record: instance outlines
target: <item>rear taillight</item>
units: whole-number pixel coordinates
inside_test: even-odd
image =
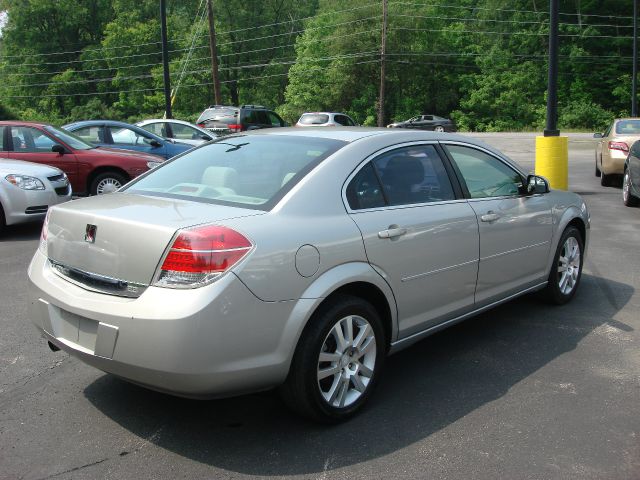
[[[623,142],[610,141],[608,144],[608,148],[611,150],[619,150],[623,152],[628,153],[629,149],[627,143]]]
[[[230,269],[249,253],[253,246],[249,240],[237,231],[226,227],[214,225],[210,225],[180,230],[178,233],[158,272],[155,283],[156,286],[175,288],[193,288],[202,286],[210,283]]]
[[[229,124],[228,126],[229,130],[230,130],[235,133],[235,132],[239,132],[242,131],[242,125],[240,124]]]
[[[205,128],[205,123],[198,123],[197,126],[202,127],[200,128]]]

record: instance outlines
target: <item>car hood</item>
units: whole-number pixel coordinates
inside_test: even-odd
[[[69,202],[51,209],[48,225],[47,252],[49,259],[64,266],[109,278],[142,285],[149,285],[158,266],[175,233],[179,229],[196,225],[222,222],[234,218],[265,214],[262,211],[204,203],[124,193],[112,193]],[[94,238],[85,238],[89,226],[95,226]]]
[[[62,174],[62,171],[56,168],[48,166],[20,160],[2,158],[0,161],[0,173],[2,176],[10,174],[21,174],[35,176],[53,176]]]
[[[85,157],[95,157],[124,158],[128,160],[133,160],[138,159],[145,162],[153,161],[154,162],[159,162],[164,161],[164,158],[156,155],[136,151],[121,149],[117,149],[105,147],[96,147],[96,148],[85,150],[78,150],[74,152],[77,155],[81,155]]]

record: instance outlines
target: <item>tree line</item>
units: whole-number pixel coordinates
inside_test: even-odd
[[[540,129],[544,126],[549,20],[547,0],[388,0],[385,121],[401,120],[425,112],[453,118],[461,129],[479,131]],[[158,0],[0,0],[0,10],[7,14],[0,42],[0,116],[60,123],[89,118],[136,120],[163,115],[164,105]],[[379,86],[382,0],[227,0],[214,2],[223,103],[230,104],[262,104],[276,109],[284,118],[293,123],[303,111],[343,111],[363,125],[375,125]],[[563,0],[560,7],[559,128],[599,130],[613,118],[630,114],[632,51],[632,0]],[[193,121],[213,100],[205,0],[167,0],[171,79],[174,92],[173,117]]]

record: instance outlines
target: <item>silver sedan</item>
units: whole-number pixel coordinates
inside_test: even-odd
[[[285,401],[296,411],[322,422],[345,420],[358,411],[369,398],[380,374],[385,357],[443,328],[523,294],[542,289],[551,303],[562,304],[572,299],[578,287],[590,229],[590,216],[580,196],[565,191],[550,191],[545,179],[527,174],[499,152],[482,143],[454,135],[401,130],[345,129],[275,129],[226,137],[178,156],[130,183],[117,193],[75,201],[52,209],[43,229],[41,244],[30,265],[30,317],[52,348],[61,349],[100,369],[149,388],[187,397],[210,398],[279,387]]]
[[[65,173],[56,168],[24,161],[5,158],[0,158],[0,232],[7,226],[43,219],[49,207],[71,199],[72,191],[69,181]]]

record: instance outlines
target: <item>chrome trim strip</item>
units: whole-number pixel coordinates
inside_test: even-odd
[[[402,278],[400,282],[404,282],[431,275],[458,268],[479,262],[475,259],[463,263],[434,270],[427,272],[414,275]]]
[[[460,322],[508,301],[523,295],[540,289],[547,285],[548,281],[543,282],[528,288],[485,306],[472,311],[455,318],[439,323],[424,330],[413,334],[409,336],[391,343],[390,347],[389,354],[395,353],[405,347],[407,347],[415,342],[432,334],[444,328]]]
[[[546,245],[550,243],[549,241],[546,241],[526,246],[492,255],[485,257],[480,257],[480,262],[495,258],[514,253],[522,251],[528,249],[542,246]]]
[[[54,273],[65,280],[83,289],[99,293],[130,298],[137,298],[147,289],[148,285],[125,281],[120,279],[84,271],[73,267],[70,267],[50,259],[48,259],[49,266]],[[95,282],[93,285],[87,282]]]
[[[253,247],[237,247],[239,248],[223,249],[200,250],[199,250],[171,248],[171,251],[178,252],[185,252],[202,253],[223,252],[246,251],[250,250]]]

